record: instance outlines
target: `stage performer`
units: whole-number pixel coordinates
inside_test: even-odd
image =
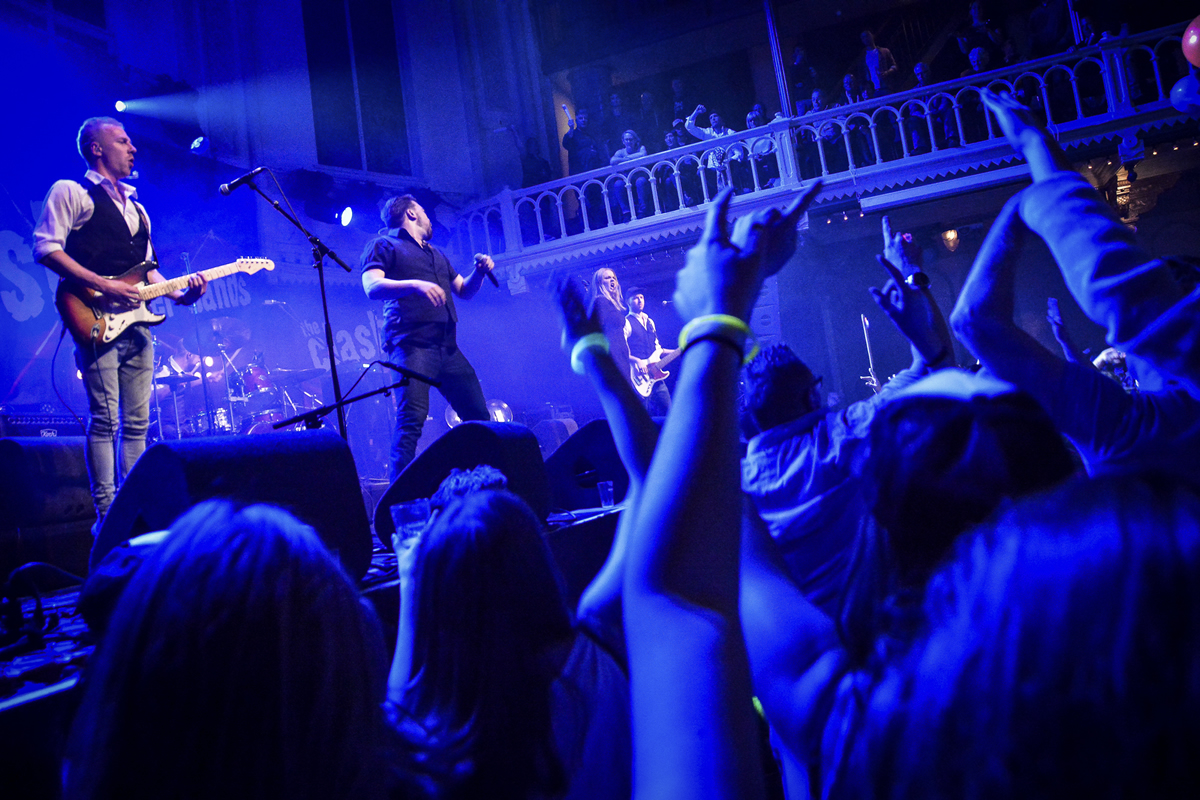
[[[388,229],[368,243],[361,258],[362,282],[368,299],[384,301],[383,347],[391,362],[440,382],[440,391],[462,420],[488,420],[489,414],[477,374],[456,343],[457,314],[453,296],[468,300],[477,293],[486,275],[495,267],[490,256],[478,256],[469,277],[461,277],[441,251],[429,243],[433,225],[424,208],[410,194],[388,199],[380,214]],[[429,408],[429,384],[413,379],[400,390],[396,425],[391,448],[390,476],[393,481],[413,458]]]
[[[620,284],[613,270],[603,266],[594,272],[589,285],[589,310],[593,309],[599,320],[602,329],[609,342],[611,354],[619,369],[623,369],[632,386],[631,373],[635,363],[631,357],[626,338],[626,309]]]
[[[120,278],[142,262],[156,262],[148,217],[136,197],[136,188],[123,181],[133,175],[135,148],[121,122],[108,116],[87,119],[78,131],[77,148],[89,167],[82,181],[60,180],[53,184],[45,200],[34,234],[34,258],[59,276],[90,303],[108,304],[111,310],[135,310],[142,302],[132,277]],[[103,343],[76,332],[76,363],[81,372],[89,406],[86,452],[90,489],[97,515],[96,532],[115,495],[117,482],[117,436],[120,432],[120,476],[126,475],[146,446],[154,360],[152,339],[147,324],[132,324],[111,342]],[[193,304],[206,290],[206,280],[199,274],[190,276],[187,288],[168,294],[177,304]],[[156,266],[145,273],[144,281],[155,284],[165,280]]]
[[[639,287],[631,287],[626,296],[629,308],[625,323],[625,336],[630,354],[631,367],[634,371],[631,375],[642,396],[644,405],[651,416],[660,417],[666,416],[671,406],[671,398],[658,363],[665,357],[670,359],[675,351],[665,351],[659,341],[654,321],[645,311],[645,292]]]

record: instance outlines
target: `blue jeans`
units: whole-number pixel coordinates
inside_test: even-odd
[[[476,372],[458,348],[452,330],[441,336],[407,336],[386,352],[393,363],[439,381],[442,394],[462,420],[486,420],[490,418],[486,403]],[[399,403],[391,450],[390,479],[394,481],[413,458],[429,409],[429,384],[413,379],[398,391]],[[446,326],[435,325],[421,327],[442,329]]]
[[[102,519],[114,499],[117,483],[117,438],[120,438],[120,476],[125,477],[145,448],[149,421],[149,401],[151,396],[154,356],[151,334],[145,325],[134,325],[109,345],[76,345],[76,363],[82,374],[89,405],[89,419],[85,452],[91,492],[98,519]]]

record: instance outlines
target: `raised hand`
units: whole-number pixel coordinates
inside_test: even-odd
[[[795,250],[797,239],[797,226],[801,217],[818,193],[822,185],[819,179],[810,184],[782,213],[772,208],[749,215],[738,220],[730,240],[741,249],[755,249],[760,252],[765,276],[776,274],[791,257]]]
[[[893,232],[890,221],[890,217],[885,215],[882,219],[883,251],[883,257],[893,264],[899,266],[901,270],[906,276],[921,269],[921,250],[913,241],[911,233],[903,233]]]
[[[909,286],[899,268],[881,255],[876,258],[889,275],[889,279],[882,288],[870,287],[868,291],[882,310],[910,342],[926,363],[930,365],[944,361],[952,352],[949,330],[944,318],[927,289],[920,289]]]
[[[1043,135],[1043,129],[1031,112],[1007,91],[997,93],[985,87],[981,92],[981,97],[986,107],[996,118],[1005,136],[1014,149],[1021,150],[1032,136],[1040,140]]]
[[[593,308],[589,308],[579,278],[562,275],[555,279],[553,293],[560,315],[563,331],[562,345],[565,351],[569,353],[579,339],[588,334],[603,332],[599,319]]]
[[[733,190],[728,187],[720,193],[710,207],[701,240],[689,252],[685,268],[678,273],[674,300],[677,311],[685,321],[707,314],[730,314],[746,321],[757,298],[764,278],[778,271],[794,252],[796,241],[796,223],[819,189],[819,182],[815,182],[782,213],[775,209],[760,211],[739,220],[731,238],[727,218]]]

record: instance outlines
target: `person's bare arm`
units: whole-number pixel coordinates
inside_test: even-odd
[[[436,307],[445,306],[447,298],[444,290],[435,283],[419,280],[396,280],[387,278],[383,269],[372,268],[362,272],[362,285],[368,298],[374,300],[396,299],[420,294],[432,305]]]
[[[610,353],[598,348],[589,348],[580,352],[578,360],[600,399],[616,448],[630,479],[627,506],[634,506],[650,463],[659,431]],[[582,594],[577,611],[577,618],[618,653],[624,650],[624,640],[621,595],[629,526],[633,517],[626,511],[621,516],[609,555],[601,569]],[[602,334],[602,327],[593,307],[590,313],[577,279],[564,278],[557,283],[555,295],[563,327],[563,348],[570,354],[581,337],[592,334]]]
[[[751,682],[738,608],[741,501],[736,392],[741,356],[739,344],[719,337],[694,340],[684,357],[675,397],[634,514],[624,586],[627,641],[630,659],[637,797],[760,798],[764,791],[750,694]],[[726,220],[732,192],[727,187],[712,204],[701,240],[689,253],[686,267],[677,276],[675,304],[684,320],[720,313],[747,320],[765,276],[779,269],[795,249],[797,221],[816,190],[815,184],[783,214],[774,209],[747,215],[730,237]]]
[[[465,300],[469,300],[478,292],[481,287],[486,275],[494,270],[495,266],[491,257],[485,254],[476,254],[473,271],[464,278],[461,274],[456,276],[452,284],[453,290],[458,297]]]
[[[63,278],[75,281],[84,286],[112,298],[136,305],[141,299],[135,286],[96,274],[73,259],[63,250],[57,250],[48,253],[41,258],[39,262]]]
[[[990,373],[1032,394],[1047,409],[1053,408],[1065,363],[1017,326],[1014,320],[1016,260],[1020,251],[1026,229],[1018,214],[1019,197],[1014,197],[1004,207],[989,231],[968,275],[951,317],[951,325],[960,340]]]

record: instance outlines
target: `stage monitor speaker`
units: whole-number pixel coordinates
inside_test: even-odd
[[[453,468],[468,470],[483,464],[493,466],[507,477],[509,490],[526,501],[540,519],[545,520],[551,507],[549,482],[536,437],[526,426],[513,423],[467,421],[449,430],[407,465],[380,500],[374,513],[375,531],[381,542],[390,549],[395,526],[389,510],[393,505],[431,496]]]
[[[91,526],[95,519],[86,470],[84,437],[55,436],[51,437],[21,437],[0,439],[0,584],[15,567],[30,561],[47,562],[82,577],[87,571],[89,550],[92,543]]]
[[[94,566],[114,547],[142,533],[168,528],[179,515],[200,501],[219,496],[241,503],[271,503],[285,508],[316,531],[354,581],[363,578],[370,564],[372,546],[369,525],[353,458],[345,441],[329,430],[283,432],[258,436],[222,436],[163,442],[148,449],[130,471],[101,526],[91,557]]]
[[[558,448],[546,461],[546,468],[550,478],[552,508],[563,510],[600,507],[600,499],[596,486],[601,481],[613,481],[614,502],[621,502],[628,490],[629,478],[615,447],[607,419],[598,419],[584,425]]]

